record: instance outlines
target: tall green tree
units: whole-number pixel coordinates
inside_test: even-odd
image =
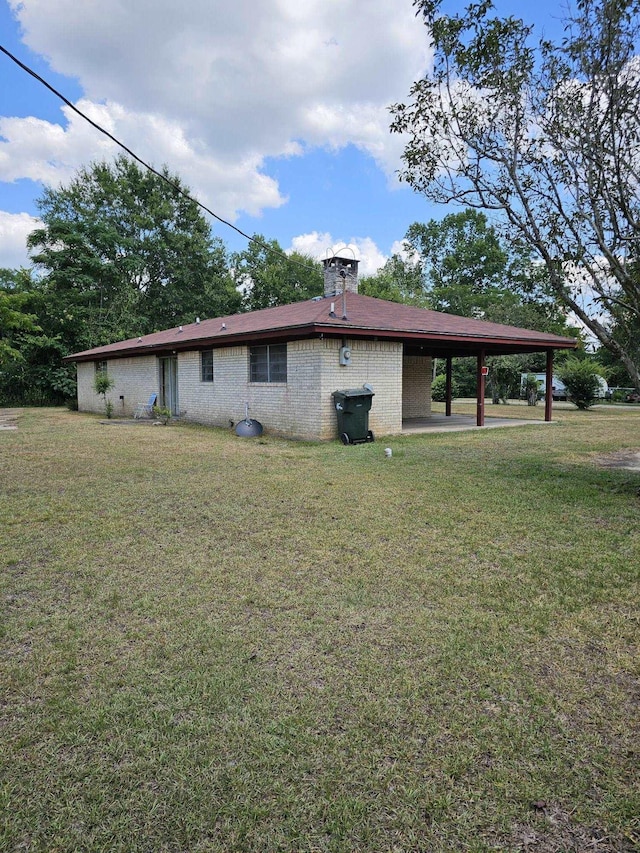
[[[624,351],[630,353],[634,362],[640,364],[640,316],[622,304],[615,304],[609,312],[609,329],[612,337]],[[607,368],[610,384],[626,387],[633,381],[626,366],[618,356],[609,349],[601,347],[598,352],[598,361]],[[629,264],[629,272],[633,275],[640,286],[640,262],[637,258],[637,251],[639,247],[635,247],[635,256]]]
[[[560,43],[535,38],[533,28],[518,18],[494,16],[492,0],[480,0],[454,16],[442,12],[443,0],[414,0],[429,32],[434,54],[433,70],[413,85],[408,104],[395,104],[392,130],[408,134],[402,178],[434,202],[454,202],[495,213],[513,239],[526,245],[544,262],[553,291],[603,345],[619,357],[640,390],[640,362],[634,348],[615,335],[608,319],[618,308],[640,317],[640,285],[627,260],[635,255],[640,237],[640,171],[638,167],[638,141],[640,137],[640,70],[636,51],[640,32],[640,0],[576,0],[574,13],[565,20],[565,37]]]
[[[64,402],[76,396],[75,366],[62,364],[62,359],[70,350],[59,334],[50,334],[44,327],[48,324],[50,313],[48,302],[40,281],[35,278],[30,270],[4,270],[0,271],[0,303],[21,307],[18,319],[0,315],[0,350],[4,350],[4,357],[0,357],[0,405],[39,405]]]
[[[405,239],[421,260],[422,269],[431,303],[433,309],[463,316],[478,316],[485,313],[492,300],[496,300],[506,289],[505,279],[509,258],[494,230],[488,223],[485,214],[472,210],[446,215],[441,221],[431,220],[427,223],[415,223],[410,226]]]
[[[413,304],[424,307],[429,307],[430,303],[426,294],[421,262],[416,258],[406,259],[394,253],[374,275],[361,278],[359,284],[359,293],[390,301]]]
[[[293,252],[285,256],[284,252],[276,239],[268,241],[261,235],[255,234],[245,251],[233,254],[232,261],[236,285],[243,293],[243,308],[248,311],[262,309],[304,300],[323,293],[323,279],[321,265],[314,259],[301,253]]]
[[[622,346],[633,354],[640,363],[640,319],[629,312],[618,310],[612,319],[611,330],[612,336],[621,342]],[[598,362],[606,369],[606,375],[610,386],[627,387],[632,386],[632,380],[622,361],[610,350],[604,347],[600,347],[596,354]]]
[[[550,288],[544,266],[533,264],[530,251],[525,247],[512,245],[502,237],[481,211],[468,209],[427,223],[414,223],[409,227],[405,241],[420,263],[425,293],[431,307],[435,310],[559,334],[567,333],[566,318]]]
[[[0,272],[0,371],[5,370],[10,363],[22,361],[23,357],[17,345],[17,340],[21,333],[39,331],[35,316],[26,310],[29,299],[28,294],[18,289],[18,283],[29,273],[19,270],[11,270],[2,268]]]
[[[166,180],[142,169],[123,156],[110,163],[98,163],[80,170],[67,186],[45,189],[39,203],[42,225],[27,238],[36,274],[15,272],[3,278],[12,285],[12,301],[19,299],[23,311],[34,316],[39,328],[13,328],[10,347],[21,356],[0,372],[0,400],[33,403],[56,402],[75,396],[74,367],[62,364],[63,357],[73,352],[185,323],[200,317],[218,316],[240,310],[240,298],[231,275],[225,246],[212,236],[210,226],[177,177],[163,170]]]
[[[81,170],[67,186],[46,189],[38,204],[43,225],[27,238],[33,262],[41,275],[40,288],[46,313],[44,326],[50,335],[58,336],[72,351],[146,333],[195,320],[195,316],[216,316],[238,310],[240,300],[232,281],[224,245],[211,235],[210,226],[193,200],[185,196],[180,179],[162,170],[169,183],[123,156],[110,163],[97,163]]]

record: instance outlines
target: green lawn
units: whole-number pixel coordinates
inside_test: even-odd
[[[311,851],[398,853],[465,851],[633,851],[640,845],[639,686],[640,473],[597,466],[597,457],[625,449],[640,450],[640,412],[613,408],[556,412],[556,424],[388,439],[357,447],[239,438],[228,432],[183,425],[165,427],[102,425],[94,417],[57,409],[23,411],[17,431],[0,432],[0,551],[2,594],[0,713],[0,851],[138,851],[148,853]],[[514,407],[488,407],[487,414],[517,414]]]

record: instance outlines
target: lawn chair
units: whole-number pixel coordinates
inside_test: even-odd
[[[152,417],[153,413],[153,409],[156,404],[157,398],[158,397],[157,393],[152,393],[147,403],[139,405],[135,410],[133,416],[136,419],[144,417]]]

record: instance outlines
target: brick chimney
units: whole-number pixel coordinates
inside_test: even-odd
[[[358,267],[359,261],[353,257],[343,256],[338,249],[337,253],[323,261],[324,269],[324,297],[338,296],[344,292],[358,293]],[[347,252],[346,247],[343,251]]]

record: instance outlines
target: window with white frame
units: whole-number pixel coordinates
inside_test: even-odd
[[[200,353],[201,381],[204,382],[213,382],[214,377],[213,370],[213,350],[207,350]]]
[[[251,383],[287,383],[287,344],[271,344],[271,345],[251,346],[249,352],[249,378]]]
[[[95,361],[95,370],[96,374],[101,373],[107,374],[107,360]]]

